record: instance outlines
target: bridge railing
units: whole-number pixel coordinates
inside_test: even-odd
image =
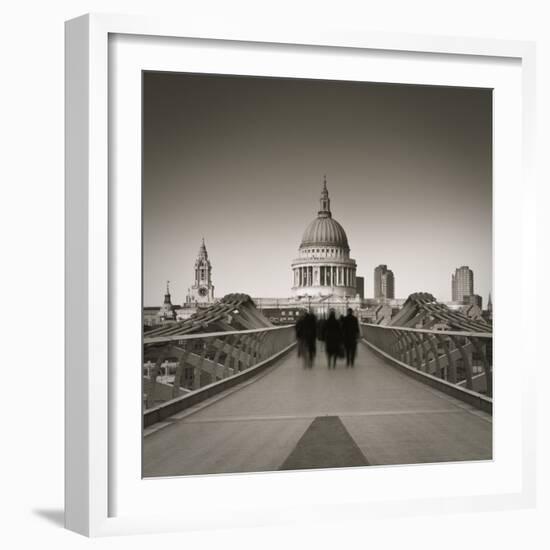
[[[369,346],[392,360],[462,388],[485,395],[492,398],[492,333],[435,330],[366,324],[361,323],[361,329],[363,338]]]
[[[175,400],[182,400],[180,410],[189,404],[197,402],[197,398],[189,399],[194,394],[201,393],[208,396],[245,379],[244,374],[250,375],[295,344],[295,325],[282,326],[236,331],[229,331],[144,338],[143,361],[143,407],[145,412]],[[207,393],[201,390],[211,388]]]

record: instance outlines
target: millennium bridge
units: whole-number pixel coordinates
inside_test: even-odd
[[[156,328],[144,334],[143,399],[143,477],[218,473],[483,460],[492,459],[492,327],[488,323],[449,309],[424,292],[411,295],[387,325],[361,324],[361,336],[354,368],[347,368],[341,361],[336,369],[328,369],[321,341],[312,369],[304,368],[296,352],[295,325],[272,326],[247,294],[231,294],[187,320]]]

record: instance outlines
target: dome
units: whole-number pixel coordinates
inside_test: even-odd
[[[300,247],[319,246],[332,246],[341,247],[349,250],[348,240],[345,232],[343,228],[337,221],[330,217],[320,215],[309,224],[303,235]]]
[[[316,217],[306,228],[303,234],[297,257],[291,263],[293,279],[292,294],[298,301],[308,296],[308,308],[310,298],[320,299],[330,298],[341,304],[347,304],[347,300],[357,295],[356,261],[350,257],[350,251],[346,233],[342,226],[332,217],[329,194],[327,188],[325,176],[321,193],[319,210]]]
[[[330,246],[341,247],[349,251],[348,239],[343,228],[337,221],[332,218],[332,214],[330,208],[330,201],[326,183],[326,175],[325,177],[320,199],[320,207],[317,218],[310,223],[304,232],[300,248],[314,246]]]

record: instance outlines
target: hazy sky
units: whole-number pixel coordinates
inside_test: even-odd
[[[455,268],[467,264],[474,272],[475,292],[487,299],[492,279],[492,90],[483,89],[438,87],[287,79],[191,75],[175,73],[143,73],[143,223],[144,305],[161,305],[166,279],[171,281],[173,303],[181,303],[193,281],[193,266],[203,235],[213,267],[213,280],[217,298],[231,292],[244,292],[254,296],[289,296],[292,282],[291,261],[296,256],[304,229],[317,214],[323,177],[326,173],[333,217],[342,224],[347,234],[352,256],[357,262],[357,275],[365,277],[365,296],[373,297],[373,269],[384,262],[394,271],[396,297],[407,297],[411,292],[426,291],[445,301],[451,299],[451,275]]]

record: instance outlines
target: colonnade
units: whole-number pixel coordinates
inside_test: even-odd
[[[356,279],[355,268],[342,266],[327,265],[329,266],[306,266],[294,268],[294,287],[323,286],[338,286],[356,288]]]

